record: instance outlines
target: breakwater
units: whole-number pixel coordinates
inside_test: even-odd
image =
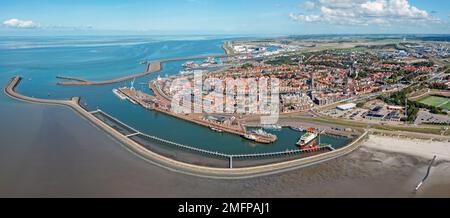
[[[140,73],[134,74],[129,75],[108,80],[100,81],[91,81],[80,78],[67,77],[63,76],[59,76],[56,78],[67,80],[72,80],[70,81],[62,82],[58,82],[57,85],[66,86],[85,86],[100,85],[104,85],[113,84],[130,80],[146,76],[150,74],[158,72],[162,70],[162,64],[168,62],[184,60],[201,59],[210,57],[219,58],[234,57],[231,55],[212,55],[208,56],[196,56],[177,58],[173,58],[167,59],[148,62],[144,63],[148,65],[145,71]]]

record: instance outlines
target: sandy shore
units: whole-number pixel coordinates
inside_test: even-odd
[[[409,139],[392,137],[371,135],[369,139],[365,144],[365,146],[376,149],[392,152],[397,152],[426,158],[431,159],[436,155],[439,159],[446,160],[450,161],[450,142],[438,142],[429,140],[413,139]]]
[[[436,154],[437,160],[434,164],[431,170],[430,176],[426,181],[421,189],[418,191],[417,196],[426,197],[450,197],[450,142],[438,142],[429,140],[417,139],[406,139],[371,135],[369,139],[364,146],[369,148],[381,150],[387,152],[396,152],[428,159],[432,159]],[[423,176],[426,172],[422,170]]]

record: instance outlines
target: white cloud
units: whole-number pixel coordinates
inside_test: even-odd
[[[14,19],[10,19],[3,22],[3,25],[8,27],[15,28],[21,28],[28,29],[35,28],[39,27],[39,25],[30,20],[21,20],[13,18]]]
[[[301,6],[307,10],[311,10],[315,8],[316,7],[315,3],[310,1],[306,1],[306,2],[301,5]]]
[[[367,13],[370,14],[374,14],[381,15],[385,10],[385,1],[381,0],[377,0],[379,1],[372,2],[368,2],[361,4],[361,9]]]
[[[296,14],[292,13],[290,15],[291,19],[300,22],[318,22],[331,24],[348,25],[379,25],[388,26],[394,23],[398,23],[439,22],[439,19],[433,17],[427,12],[409,4],[408,0],[309,0],[304,4],[304,8],[311,12],[307,14],[301,13]]]

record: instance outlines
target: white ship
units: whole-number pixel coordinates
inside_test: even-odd
[[[275,135],[268,133],[261,129],[256,129],[258,130],[253,130],[249,132],[252,134],[263,136],[272,137],[276,137]]]
[[[212,130],[216,132],[222,133],[223,131],[217,128],[211,127],[211,131]]]
[[[185,68],[192,68],[190,69],[195,68],[199,67],[199,65],[192,61],[191,61],[184,63],[182,66]]]
[[[316,133],[310,132],[308,132],[304,134],[297,143],[298,146],[306,146],[311,144],[318,136]]]
[[[282,126],[278,125],[265,125],[264,124],[263,129],[268,130],[275,130],[277,131],[282,130]]]
[[[214,57],[209,57],[202,63],[211,64],[216,64],[217,63]]]
[[[291,129],[295,131],[302,132],[305,130],[303,128],[290,126],[290,130]]]
[[[128,99],[127,96],[126,96],[117,89],[112,89],[112,91],[116,96],[122,100],[126,100]]]

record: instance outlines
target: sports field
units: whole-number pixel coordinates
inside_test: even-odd
[[[428,96],[419,100],[419,102],[428,105],[433,106],[444,109],[449,110],[450,110],[450,98],[443,97],[439,96]]]

